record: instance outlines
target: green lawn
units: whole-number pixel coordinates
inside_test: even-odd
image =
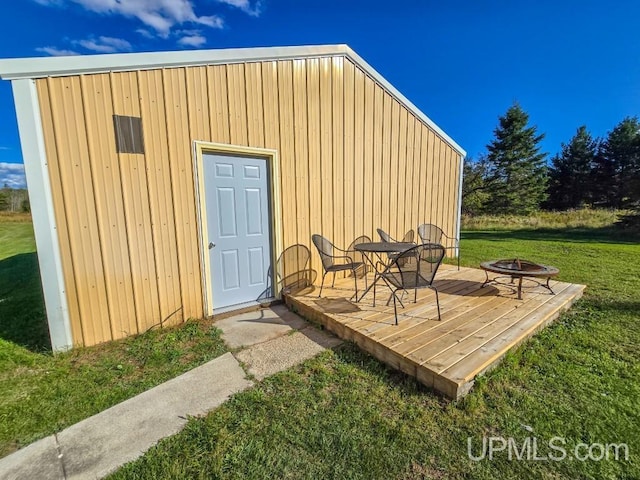
[[[480,378],[472,392],[460,402],[448,403],[412,379],[387,367],[349,344],[269,378],[232,399],[206,417],[191,420],[183,432],[160,443],[139,460],[121,469],[113,478],[401,478],[516,478],[640,478],[640,294],[640,245],[599,223],[535,231],[528,222],[514,222],[520,229],[506,229],[505,221],[498,224],[503,230],[466,230],[462,238],[463,265],[474,266],[486,259],[514,256],[553,264],[561,268],[560,280],[588,284],[584,297],[571,310],[521,348],[507,356],[501,366]],[[44,315],[32,239],[29,247],[17,247],[20,228],[0,222],[0,300],[0,335],[0,456],[45,435],[50,434],[225,351],[217,330],[208,322],[188,322],[183,328],[149,332],[142,336],[53,357],[41,340]],[[564,437],[569,454],[578,443],[627,443],[630,449],[630,461],[509,461],[505,452],[476,463],[467,457],[468,436],[477,455],[483,436],[514,437],[519,443],[536,436],[540,454],[549,453],[546,444],[552,437]]]
[[[151,331],[139,336],[90,348],[79,349],[53,357],[51,352],[31,223],[23,217],[0,216],[0,386],[0,457],[40,438],[49,435],[178,375],[221,354],[226,351],[218,330],[209,322],[188,322],[180,328]]]
[[[403,478],[516,478],[640,478],[640,317],[640,245],[624,241],[609,229],[565,228],[542,231],[524,230],[464,231],[462,245],[464,265],[473,266],[486,259],[515,256],[550,263],[561,268],[561,280],[589,285],[584,297],[575,307],[521,348],[507,356],[501,366],[480,378],[472,392],[460,402],[448,403],[403,374],[391,370],[350,344],[267,379],[252,389],[239,394],[205,418],[191,420],[183,432],[160,443],[139,460],[115,473],[113,479],[168,478]],[[496,455],[493,460],[473,461],[468,458],[467,439],[471,437],[473,453],[478,456],[483,436],[513,437],[520,448],[527,438],[537,437],[539,455],[557,454],[546,446],[553,437],[562,437],[569,458],[579,443],[627,443],[631,453],[628,461],[584,461],[566,459],[562,461],[509,461],[506,453]]]

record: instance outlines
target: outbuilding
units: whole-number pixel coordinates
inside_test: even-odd
[[[463,149],[347,45],[331,45],[120,54],[0,60],[0,76],[12,82],[50,332],[54,351],[94,344],[252,304],[281,296],[276,265],[285,249],[299,245],[312,251],[311,269],[322,270],[311,242],[311,235],[319,232],[342,248],[362,234],[374,238],[378,226],[398,236],[422,223],[437,223],[448,235],[459,239]]]

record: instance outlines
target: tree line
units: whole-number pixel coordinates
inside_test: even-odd
[[[575,135],[566,143],[561,143],[561,150],[547,162],[547,154],[542,152],[540,143],[545,135],[538,132],[537,127],[529,125],[529,115],[516,102],[500,119],[492,140],[487,146],[487,152],[475,160],[466,158],[464,168],[463,195],[463,212],[470,214],[492,213],[526,215],[540,209],[563,210],[587,207],[602,208],[631,209],[640,213],[640,122],[637,117],[628,117],[619,122],[604,138],[594,138],[584,125],[577,128]]]
[[[13,189],[5,185],[0,191],[0,211],[9,212],[30,212],[30,207],[27,190],[25,189]]]

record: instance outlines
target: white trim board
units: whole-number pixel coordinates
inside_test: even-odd
[[[72,348],[74,342],[71,331],[55,214],[53,208],[53,202],[37,92],[34,80],[28,79],[21,79],[12,82],[20,138],[24,161],[39,264],[51,341],[53,351],[63,351]]]
[[[430,127],[464,158],[467,154],[460,146],[353,50],[347,44],[329,45],[270,47],[159,52],[91,55],[56,57],[45,57],[10,59],[0,60],[0,78],[7,80],[29,79],[60,76],[137,70],[222,64],[307,58],[342,55],[348,58],[386,89],[413,113]]]

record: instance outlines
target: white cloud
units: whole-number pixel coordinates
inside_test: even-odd
[[[45,47],[40,47],[35,49],[36,51],[46,53],[52,56],[68,56],[81,55],[77,52],[72,50],[64,49],[60,49],[50,46]]]
[[[198,34],[185,36],[179,39],[177,43],[183,46],[188,46],[199,47],[205,44],[207,40],[204,36]]]
[[[74,43],[79,45],[86,49],[101,53],[112,53],[120,51],[132,51],[132,46],[127,40],[111,37],[101,36],[97,39],[88,39],[76,41]]]
[[[202,24],[214,28],[222,28],[223,20],[217,16],[197,16],[191,0],[74,0],[70,0],[92,12],[110,15],[120,15],[131,18],[136,18],[149,27],[153,28],[161,38],[167,38],[173,26],[188,23]]]
[[[148,39],[152,39],[156,37],[152,34],[152,33],[145,29],[141,28],[135,30],[136,32],[137,33],[144,37]]]
[[[218,0],[218,2],[232,6],[237,8],[252,16],[259,16],[261,12],[261,0],[256,1],[253,7],[250,0]]]
[[[24,165],[12,163],[0,162],[0,187],[4,187],[6,185],[11,188],[26,188],[26,181],[24,171]]]

